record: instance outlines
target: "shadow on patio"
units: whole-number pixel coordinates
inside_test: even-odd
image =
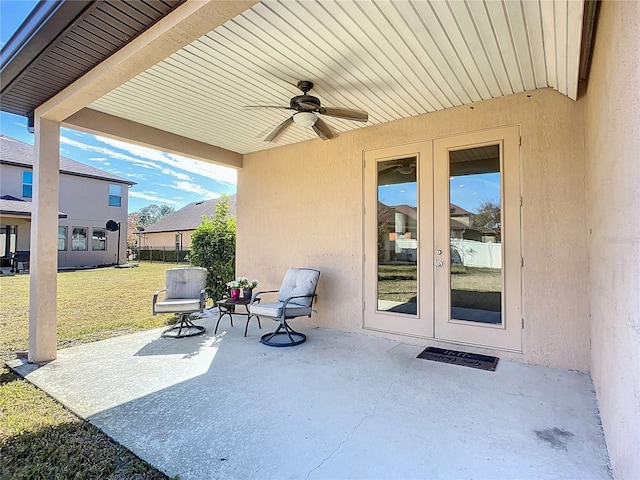
[[[200,321],[208,328],[203,336],[177,340],[160,338],[159,329],[60,350],[58,360],[36,370],[25,364],[15,370],[168,475],[180,475],[180,479],[274,479],[555,478],[610,478],[607,454],[590,377],[586,374],[502,361],[495,373],[416,359],[423,347],[357,334],[300,327],[309,333],[307,344],[284,350],[258,344],[260,330],[252,324],[247,338],[243,338],[244,324],[241,320],[214,337],[212,317]]]

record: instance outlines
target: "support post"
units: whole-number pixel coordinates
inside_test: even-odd
[[[57,244],[59,189],[59,167],[60,127],[59,123],[35,116],[35,141],[34,150],[30,253],[29,339],[28,362],[33,363],[41,363],[55,360],[57,351],[57,263],[58,259]]]

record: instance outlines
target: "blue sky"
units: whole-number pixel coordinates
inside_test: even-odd
[[[167,205],[178,209],[191,202],[218,197],[222,194],[232,194],[236,192],[236,171],[230,168],[213,165],[188,158],[68,129],[61,129],[60,153],[64,156],[122,177],[137,183],[129,191],[129,212],[134,212],[149,204]],[[0,47],[6,43],[37,2],[30,0],[0,0]],[[33,144],[34,136],[27,131],[25,118],[0,111],[0,133],[27,143]]]
[[[500,173],[486,173],[463,176],[450,177],[450,202],[472,213],[477,213],[479,204],[488,200],[500,205]],[[417,183],[407,183],[387,185],[378,188],[378,200],[384,204],[390,206],[403,204],[415,207],[417,206]]]

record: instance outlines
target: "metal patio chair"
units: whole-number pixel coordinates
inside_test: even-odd
[[[316,295],[316,290],[320,274],[318,270],[306,268],[290,268],[286,273],[281,286],[279,290],[263,291],[253,295],[249,310],[252,315],[271,318],[280,323],[275,331],[261,336],[261,343],[269,346],[284,347],[299,345],[307,340],[305,335],[292,329],[286,320],[305,316],[312,317],[312,303]],[[265,302],[260,295],[278,292],[277,302]]]
[[[202,334],[205,330],[203,326],[194,325],[189,317],[194,313],[204,311],[206,299],[206,288],[207,269],[200,267],[169,268],[166,273],[166,288],[155,292],[153,296],[153,315],[167,313],[176,313],[179,317],[175,324],[162,333],[162,337],[179,338]],[[158,298],[161,292],[166,292],[163,299],[158,302]]]

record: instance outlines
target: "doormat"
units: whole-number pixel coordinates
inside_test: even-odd
[[[490,371],[495,371],[499,360],[500,359],[496,357],[445,349],[433,347],[428,347],[416,357],[423,359],[463,366]]]

